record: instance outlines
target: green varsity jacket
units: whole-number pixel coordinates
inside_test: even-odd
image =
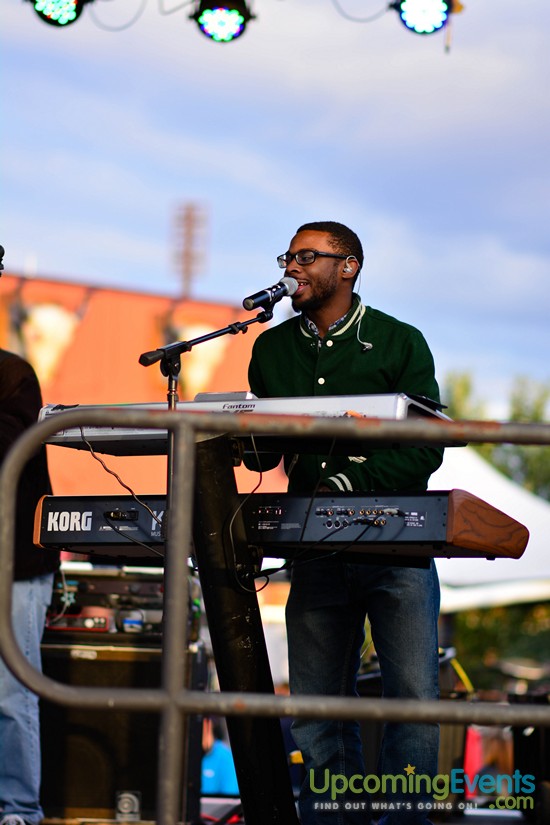
[[[434,374],[433,358],[424,337],[417,329],[373,308],[363,306],[358,295],[354,295],[351,311],[322,340],[310,331],[302,315],[265,330],[255,342],[249,367],[249,388],[259,397],[285,397],[401,393],[424,396],[439,402],[439,390]],[[395,449],[361,449],[361,456],[285,455],[285,467],[289,480],[288,491],[297,494],[310,494],[320,483],[336,491],[420,491],[426,489],[429,477],[441,463],[443,450],[438,448],[402,447]],[[254,461],[246,464],[255,470]]]

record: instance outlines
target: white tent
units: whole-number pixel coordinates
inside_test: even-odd
[[[431,490],[463,489],[482,499],[526,526],[530,534],[528,545],[521,559],[498,559],[491,561],[484,559],[437,559],[437,566],[442,586],[442,613],[474,607],[550,600],[550,503],[530,493],[505,477],[471,448],[447,448],[441,468],[432,475],[429,486]]]
[[[482,499],[526,526],[530,533],[528,545],[521,559],[497,559],[493,561],[481,558],[436,559],[441,585],[441,612],[449,614],[472,608],[550,600],[550,504],[520,487],[499,472],[471,448],[447,448],[442,466],[431,478],[429,488],[433,490],[463,489]],[[286,682],[288,677],[283,603],[271,604],[266,602],[268,587],[260,604],[268,650],[275,682]]]

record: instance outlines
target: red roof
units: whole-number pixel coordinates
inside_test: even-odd
[[[41,383],[44,403],[77,404],[99,404],[150,402],[166,403],[167,379],[160,374],[159,364],[144,368],[138,362],[140,354],[175,341],[190,340],[245,318],[242,309],[235,306],[37,278],[29,279],[6,273],[0,283],[0,346],[20,354],[33,364]],[[182,356],[180,400],[190,400],[199,392],[222,392],[248,389],[247,368],[253,342],[263,327],[255,323],[245,334],[227,335],[198,345]],[[60,495],[125,494],[119,484],[87,453],[50,446],[49,456],[54,492]],[[165,457],[102,457],[136,493],[158,494],[165,491]],[[262,490],[284,490],[284,481],[280,472],[276,471],[264,479]],[[251,490],[258,478],[239,467],[237,476],[241,490]]]

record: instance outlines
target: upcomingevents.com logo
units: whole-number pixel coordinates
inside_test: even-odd
[[[513,809],[520,809],[519,805],[531,800],[537,783],[533,774],[522,774],[518,769],[512,774],[500,774],[496,775],[485,773],[468,776],[463,769],[454,769],[448,774],[438,774],[432,777],[424,774],[416,774],[416,767],[408,764],[402,774],[357,774],[347,777],[342,774],[335,774],[326,769],[317,773],[313,768],[309,773],[309,782],[311,791],[335,802],[346,800],[353,804],[349,796],[366,794],[393,798],[404,797],[403,805],[426,804],[409,801],[408,797],[420,796],[424,799],[430,798],[437,802],[445,802],[451,796],[462,796],[467,792],[473,795],[496,796],[494,807]],[[523,810],[529,807],[526,803]]]

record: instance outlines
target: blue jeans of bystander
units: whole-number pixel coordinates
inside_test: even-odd
[[[4,662],[0,659],[0,815],[17,814],[31,825],[37,825],[44,816],[39,800],[41,771],[39,711],[38,697],[16,679],[7,668]],[[53,574],[16,582],[13,587],[12,622],[18,645],[32,666],[41,670],[40,644],[43,632],[46,610],[51,601]]]

